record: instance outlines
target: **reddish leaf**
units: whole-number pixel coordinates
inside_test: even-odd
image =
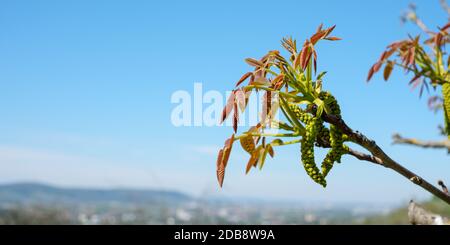
[[[241,111],[244,111],[246,106],[246,96],[245,92],[241,89],[237,89],[235,93],[236,98],[236,102]]]
[[[311,53],[310,50],[309,45],[305,45],[301,51],[300,54],[300,65],[303,70],[305,70],[308,64],[311,57]]]
[[[271,157],[273,158],[274,156],[274,152],[273,148],[271,144],[268,144],[267,147],[268,152]]]
[[[368,73],[367,82],[369,82],[372,77],[374,73],[374,66],[372,66],[369,71]]]
[[[262,62],[252,58],[247,58],[246,60],[245,58],[246,63],[252,66],[257,67],[262,67],[265,65]]]
[[[317,32],[318,32],[322,31],[323,23],[321,23],[318,27],[316,31]]]
[[[325,31],[328,33],[325,35],[328,35],[335,29],[336,25],[334,25]]]
[[[374,73],[378,72],[382,65],[382,62],[380,61],[376,63],[373,68],[374,72]]]
[[[284,75],[282,74],[281,74],[277,76],[272,80],[272,85],[274,85],[274,86],[284,79]]]
[[[217,160],[217,166],[216,171],[217,177],[219,184],[220,187],[222,187],[224,178],[225,170],[225,168],[222,163],[223,161],[223,150],[222,148],[219,152]]]
[[[220,123],[223,123],[231,112],[232,111],[235,100],[235,97],[234,90],[230,95],[227,101],[227,103],[223,110],[221,119]]]
[[[323,38],[330,41],[337,41],[342,40],[342,39],[338,37],[332,36],[333,37],[329,37]]]
[[[301,60],[301,52],[299,55],[295,55],[295,60],[294,58],[293,65],[296,70],[300,64]]]
[[[313,50],[313,61],[314,69],[314,73],[317,73],[317,54],[315,50]]]
[[[236,84],[235,86],[237,87],[243,82],[251,76],[254,74],[251,72],[246,72],[248,73],[244,74]]]
[[[450,29],[450,22],[448,22],[445,26],[440,29],[442,31],[446,31],[449,27]]]
[[[237,131],[238,124],[239,118],[239,112],[237,107],[237,103],[234,103],[234,108],[233,123],[233,129],[236,134]]]
[[[325,31],[321,31],[316,33],[310,38],[310,42],[314,45],[315,44],[326,35],[326,31],[324,30]]]
[[[218,155],[218,157],[216,163],[217,168],[218,168],[222,165],[223,157],[223,149],[220,149]]]
[[[229,158],[232,148],[234,140],[234,133],[229,140],[228,138],[225,142],[225,145],[223,149],[224,150],[223,155],[223,159],[222,164],[225,168],[226,167],[228,162]]]
[[[258,155],[256,151],[254,151],[251,155],[251,156],[246,166],[245,174],[246,173],[247,175],[250,170],[252,166],[253,167],[257,164],[258,160]]]
[[[250,154],[255,150],[255,143],[253,137],[254,136],[248,135],[247,136],[240,138],[240,143],[243,149]]]

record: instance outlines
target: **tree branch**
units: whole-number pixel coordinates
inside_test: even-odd
[[[349,147],[348,154],[349,154],[355,157],[360,160],[371,162],[383,166],[383,161],[382,163],[381,159],[380,159],[369,154],[367,154],[354,150],[350,148]]]
[[[412,138],[405,138],[401,136],[402,135],[396,133],[392,136],[393,140],[393,144],[404,144],[413,145],[425,148],[433,148],[442,149],[442,148],[446,149],[450,154],[450,140],[436,141],[424,141]]]
[[[422,207],[418,205],[412,200],[411,200],[409,205],[408,208],[408,213],[409,221],[414,225],[450,225],[450,220],[447,218],[430,212],[426,210]]]
[[[450,205],[450,196],[445,193],[422,178],[416,174],[401,165],[389,157],[376,143],[376,142],[368,138],[360,132],[352,130],[341,118],[336,116],[323,113],[322,117],[325,121],[334,125],[340,129],[344,133],[348,136],[351,141],[361,146],[370,152],[372,156],[379,160],[381,163],[376,162],[378,164],[391,169],[395,171],[411,181],[415,184],[421,187],[444,201]],[[354,154],[360,157],[365,157],[358,154]],[[366,155],[367,160],[370,160],[370,156],[368,159]]]

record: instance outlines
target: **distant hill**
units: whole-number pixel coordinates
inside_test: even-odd
[[[119,189],[92,189],[70,188],[60,188],[48,185],[33,183],[18,183],[16,184],[0,185],[0,205],[13,204],[33,204],[66,203],[70,204],[83,203],[87,204],[92,203],[96,204],[101,203],[110,203],[115,202],[123,204],[127,204],[164,203],[170,204],[183,202],[191,200],[190,196],[176,191],[154,190]]]

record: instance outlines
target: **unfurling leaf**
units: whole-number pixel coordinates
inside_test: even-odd
[[[308,66],[309,61],[311,57],[311,54],[308,42],[306,42],[303,48],[300,53],[300,61],[299,63],[303,71],[304,69],[305,71],[307,64]]]

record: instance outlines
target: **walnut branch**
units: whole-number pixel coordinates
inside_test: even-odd
[[[447,149],[450,154],[450,140],[436,141],[424,141],[412,138],[405,138],[403,137],[399,134],[395,134],[392,136],[393,140],[393,144],[404,144],[413,145],[425,148],[430,148],[443,149],[441,148]]]
[[[381,165],[383,166],[383,161],[382,163],[381,159],[380,159],[369,154],[367,154],[354,150],[350,148],[349,147],[348,154],[349,154],[360,160],[365,161],[366,161]]]
[[[347,135],[351,141],[361,146],[370,152],[375,159],[377,159],[377,164],[378,164],[391,169],[395,171],[411,181],[415,184],[421,187],[444,201],[450,205],[450,196],[445,193],[416,174],[401,165],[389,157],[376,143],[376,142],[368,138],[360,132],[352,130],[342,119],[342,118],[331,115],[325,113],[321,115],[325,121],[334,125],[338,127],[341,131]],[[367,156],[356,154],[355,155],[356,158],[358,156],[364,159],[361,160],[369,160],[369,162],[373,162]]]

